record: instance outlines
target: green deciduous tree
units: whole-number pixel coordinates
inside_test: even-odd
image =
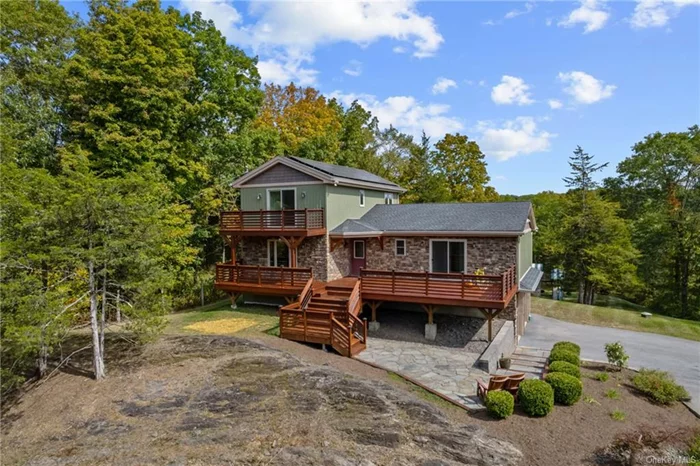
[[[453,200],[459,202],[485,202],[497,200],[497,194],[494,188],[488,185],[490,178],[487,173],[486,164],[484,160],[485,156],[475,141],[470,141],[466,135],[456,134],[446,134],[435,146],[434,162],[438,172],[442,174],[446,181]]]
[[[433,159],[434,155],[431,149],[430,139],[423,133],[420,144],[414,144],[410,149],[410,154],[405,164],[404,170],[401,177],[401,184],[407,191],[402,198],[402,202],[410,203],[449,202],[451,198],[449,190],[447,186],[447,181],[442,173],[436,170]]]
[[[640,265],[640,276],[644,285],[644,297],[647,304],[668,314],[696,319],[700,318],[700,226],[700,130],[697,125],[684,132],[654,133],[633,146],[633,154],[618,165],[618,178],[606,180],[607,194],[621,202],[627,215],[633,223],[635,244],[642,253]]]
[[[4,160],[11,160],[21,167],[41,167],[55,172],[58,167],[56,148],[61,142],[64,129],[62,114],[62,103],[65,96],[64,72],[66,60],[74,48],[74,35],[78,24],[57,1],[43,0],[39,1],[22,1],[7,3],[0,10],[0,81],[2,85],[2,123],[0,127],[0,151]]]

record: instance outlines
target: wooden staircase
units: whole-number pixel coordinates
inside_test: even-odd
[[[329,344],[341,355],[351,357],[366,349],[367,333],[366,322],[357,317],[361,309],[359,282],[355,280],[324,283],[310,280],[297,301],[281,308],[280,313],[280,336],[287,339],[314,343]]]

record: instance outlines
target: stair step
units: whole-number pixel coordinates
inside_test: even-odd
[[[343,306],[347,306],[347,300],[337,299],[331,299],[320,297],[311,297],[313,298],[309,301],[311,302],[315,302],[321,304],[338,305]]]

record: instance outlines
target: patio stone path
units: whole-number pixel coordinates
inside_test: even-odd
[[[484,381],[488,380],[489,374],[475,367],[475,363],[479,357],[480,353],[471,353],[459,348],[441,347],[412,342],[369,338],[367,349],[355,356],[355,359],[377,365],[385,369],[410,378],[470,409],[484,409],[483,405],[476,395],[476,382],[479,378]],[[512,357],[511,369],[507,371],[498,369],[497,374],[525,372],[528,378],[540,378],[549,352],[531,348],[517,348]]]
[[[458,348],[441,347],[412,342],[370,338],[367,349],[355,356],[356,359],[377,365],[383,368],[408,377],[422,384],[471,409],[479,409],[483,408],[476,395],[476,379],[488,380],[488,374],[473,366],[481,354],[467,352]]]

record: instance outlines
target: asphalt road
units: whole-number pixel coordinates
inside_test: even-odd
[[[524,335],[521,339],[519,345],[544,349],[550,349],[555,342],[565,340],[575,342],[581,346],[581,358],[602,361],[607,360],[604,349],[604,344],[617,341],[621,342],[630,358],[628,363],[631,368],[652,368],[668,371],[688,390],[692,398],[690,403],[695,411],[700,413],[700,342],[688,340],[656,334],[570,323],[538,315],[532,314]]]

